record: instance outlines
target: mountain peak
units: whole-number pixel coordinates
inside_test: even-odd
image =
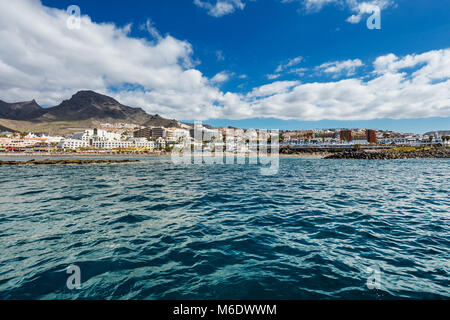
[[[69,100],[75,100],[86,103],[90,102],[95,103],[108,103],[112,104],[121,105],[120,103],[111,97],[101,94],[91,90],[81,90],[74,94]]]
[[[97,95],[100,94],[92,90],[79,90],[79,91],[74,94],[74,95],[87,94],[95,94]]]
[[[64,101],[59,105],[55,107],[49,108],[44,116],[46,120],[55,121],[82,121],[87,120],[100,121],[122,121],[126,122],[137,121],[133,123],[140,123],[147,120],[149,116],[142,109],[130,107],[123,105],[111,97],[89,90],[77,91],[70,99]]]
[[[81,90],[77,92],[71,97],[87,96],[91,96],[108,97],[106,96],[91,90]]]
[[[96,92],[91,90],[82,90],[77,92],[69,99],[64,101],[57,106],[44,109],[39,106],[35,100],[20,103],[10,104],[0,101],[0,118],[19,120],[26,120],[40,123],[55,122],[76,122],[83,121],[84,125],[90,122],[118,122],[133,123],[143,125],[154,126],[179,127],[178,121],[166,119],[157,114],[152,116],[140,108],[135,108],[123,105],[113,98]]]
[[[0,118],[3,118],[13,120],[26,120],[38,117],[45,113],[45,111],[34,99],[30,101],[11,103],[7,103],[0,100]]]

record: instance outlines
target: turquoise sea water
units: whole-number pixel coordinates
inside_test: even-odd
[[[0,166],[0,299],[309,299],[450,298],[450,161],[437,159],[381,161],[281,159],[279,175],[261,177],[258,165],[173,165],[168,158],[144,158],[140,163],[105,165],[64,166]],[[74,263],[81,269],[81,290],[68,290],[66,268]],[[368,268],[379,267],[379,289],[367,288]]]

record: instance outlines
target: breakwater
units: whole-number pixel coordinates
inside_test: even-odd
[[[116,160],[112,159],[58,159],[52,160],[48,159],[44,160],[37,160],[34,159],[26,161],[0,161],[0,165],[70,165],[93,164],[101,164],[124,163],[137,162],[140,160],[126,159],[120,159]]]
[[[411,150],[399,148],[399,150],[394,149],[385,151],[371,151],[353,150],[349,150],[332,154],[326,157],[326,159],[356,159],[379,160],[407,159],[426,158],[450,158],[450,148],[441,148],[419,149],[413,149]]]

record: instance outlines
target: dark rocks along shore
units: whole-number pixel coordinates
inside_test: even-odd
[[[373,152],[369,151],[345,151],[337,153],[331,155],[326,157],[325,159],[355,159],[378,160],[408,159],[421,158],[450,158],[450,148],[433,148],[429,150],[402,151],[397,151],[393,150],[387,151],[377,151]]]
[[[115,160],[111,159],[80,159],[60,160],[62,159],[56,160],[48,160],[50,159],[42,160],[36,160],[32,160],[24,161],[0,161],[0,165],[60,165],[83,164],[105,164],[122,163],[126,163],[137,162],[140,160],[126,159]]]

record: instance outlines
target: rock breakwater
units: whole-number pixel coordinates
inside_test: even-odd
[[[336,153],[326,157],[325,159],[350,159],[383,160],[403,159],[426,158],[450,158],[450,148],[434,148],[426,150],[426,149],[410,151],[398,151],[394,150],[380,151],[346,151]]]
[[[44,160],[36,160],[32,160],[24,161],[0,161],[0,165],[73,165],[96,164],[105,164],[122,163],[126,163],[137,162],[140,160],[128,159],[121,159],[117,160],[109,159],[68,159],[70,160],[64,159],[52,160],[48,159]]]

